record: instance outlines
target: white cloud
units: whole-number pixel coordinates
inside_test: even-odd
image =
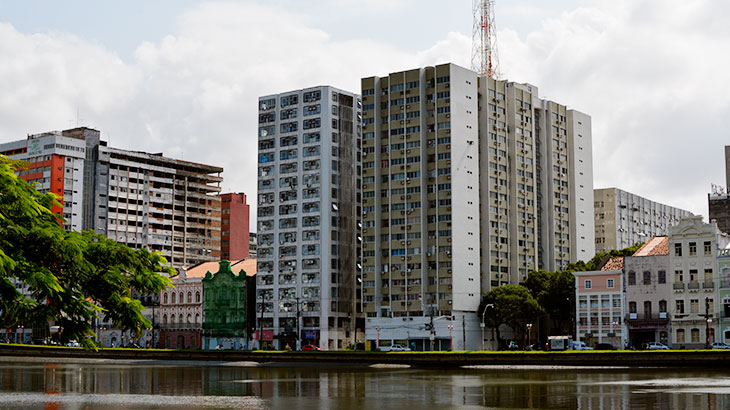
[[[160,40],[140,43],[131,62],[124,63],[115,54],[90,41],[61,33],[23,34],[7,23],[0,26],[0,139],[20,139],[24,134],[74,126],[77,106],[85,123],[99,128],[114,146],[157,152],[224,167],[225,189],[246,192],[255,203],[257,96],[323,84],[358,91],[360,78],[449,61],[468,67],[471,59],[470,26],[461,33],[449,33],[425,50],[401,50],[383,42],[369,40],[368,31],[384,29],[358,27],[359,2],[333,2],[313,9],[314,20],[281,6],[226,2],[202,3],[178,16],[177,30]],[[709,182],[723,182],[721,146],[730,122],[730,78],[727,74],[730,29],[721,17],[730,13],[730,5],[707,1],[615,0],[558,14],[549,11],[539,27],[526,35],[498,23],[501,71],[508,79],[538,85],[541,94],[593,116],[595,186],[617,186],[650,198],[705,214]],[[343,41],[309,22],[326,17],[320,12],[329,7],[332,14],[349,7],[352,29],[362,33]],[[391,1],[377,0],[377,9],[407,10],[413,0]],[[522,7],[528,19],[541,15],[540,9]],[[520,13],[520,1],[510,12]]]

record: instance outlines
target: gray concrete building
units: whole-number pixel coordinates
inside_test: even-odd
[[[595,213],[595,253],[605,252],[615,249],[622,249],[648,240],[654,236],[668,235],[670,227],[678,224],[681,218],[692,216],[691,212],[656,202],[617,188],[594,189]]]
[[[260,97],[258,107],[259,115],[257,257],[257,310],[260,314],[258,328],[263,330],[264,341],[271,334],[275,346],[279,348],[308,344],[318,345],[324,349],[341,349],[364,335],[358,335],[359,297],[360,222],[361,150],[361,100],[359,95],[327,86],[321,86]]]

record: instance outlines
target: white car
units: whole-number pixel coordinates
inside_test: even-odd
[[[411,351],[411,349],[405,346],[398,344],[394,344],[390,346],[381,346],[378,350],[385,352],[406,352]]]
[[[711,345],[711,349],[730,349],[730,345],[720,342],[716,342]]]
[[[593,348],[586,345],[585,342],[583,342],[573,341],[571,344],[571,350],[594,350]]]
[[[645,349],[648,350],[669,350],[669,347],[659,342],[651,342],[646,345]]]

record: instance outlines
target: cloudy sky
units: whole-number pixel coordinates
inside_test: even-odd
[[[0,0],[0,142],[22,138],[27,134],[84,125],[98,128],[113,147],[159,152],[178,158],[224,166],[225,191],[244,191],[255,204],[256,176],[256,111],[257,96],[325,84],[358,92],[360,78],[445,62],[469,66],[471,49],[471,0],[319,0],[217,1],[167,0],[110,2],[70,0]],[[730,142],[730,44],[730,2],[705,0],[550,0],[497,0],[496,13],[502,78],[538,86],[542,97],[552,99],[593,116],[594,187],[615,186],[652,199],[707,216],[707,194],[711,183],[725,184],[722,147]]]

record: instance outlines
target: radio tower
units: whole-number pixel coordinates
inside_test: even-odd
[[[473,0],[473,39],[472,62],[472,69],[483,76],[486,76],[497,79],[499,75],[498,70],[499,65],[498,60],[496,33],[496,29],[494,21],[494,0]]]

